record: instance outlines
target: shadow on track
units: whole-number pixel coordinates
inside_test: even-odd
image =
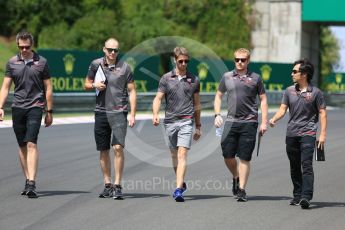
[[[38,193],[40,197],[51,196],[53,196],[68,195],[73,194],[84,194],[89,193],[91,192],[83,191],[39,191]]]

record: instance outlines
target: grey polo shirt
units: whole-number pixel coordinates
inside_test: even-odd
[[[326,109],[326,106],[323,94],[319,89],[311,85],[309,85],[306,92],[301,92],[297,86],[294,85],[287,88],[283,94],[282,103],[288,106],[289,110],[290,117],[288,122],[287,131],[286,135],[290,137],[301,136],[316,136],[317,130],[317,124],[319,116],[319,109]]]
[[[125,62],[118,60],[116,61],[115,66],[109,66],[106,62],[105,57],[99,58],[92,61],[89,67],[87,78],[94,81],[97,70],[100,65],[102,66],[104,73],[106,77],[106,89],[100,92],[96,97],[96,104],[95,111],[112,112],[117,112],[121,111],[124,112],[128,112],[128,93],[127,84],[134,82],[134,78],[131,70],[129,65]]]
[[[219,85],[218,90],[223,93],[227,92],[227,106],[228,110],[227,119],[228,121],[237,122],[258,122],[258,107],[257,96],[260,95],[265,94],[265,91],[262,79],[259,75],[253,72],[248,71],[246,75],[239,76],[236,70],[224,73],[221,80]]]
[[[14,92],[14,96],[12,104],[12,107],[26,109],[34,107],[39,107],[44,108],[46,99],[45,98],[45,89],[43,80],[50,78],[49,69],[46,59],[34,52],[33,58],[26,63],[21,57],[21,55],[19,54],[11,58],[7,63],[5,72],[5,76],[11,78],[15,85]]]
[[[175,69],[163,75],[160,80],[158,88],[158,91],[165,94],[166,107],[165,108],[165,118],[164,123],[170,123],[182,119],[193,119],[194,115],[194,94],[199,93],[200,89],[200,82],[198,78],[191,73],[187,72],[185,77],[180,80],[176,74]]]

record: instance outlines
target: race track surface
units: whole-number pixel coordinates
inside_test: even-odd
[[[47,128],[42,127],[39,138],[40,161],[37,182],[37,189],[40,195],[39,199],[30,199],[19,195],[24,186],[24,180],[19,163],[16,140],[12,128],[0,128],[0,230],[25,230],[108,229],[238,229],[263,230],[289,229],[338,230],[345,228],[345,153],[345,110],[333,110],[328,112],[328,131],[325,162],[314,162],[315,182],[315,193],[309,210],[303,210],[298,206],[289,206],[292,193],[292,186],[289,174],[289,165],[285,150],[285,134],[287,115],[274,129],[270,128],[268,132],[262,139],[259,157],[256,156],[256,148],[253,155],[251,172],[247,187],[248,203],[239,203],[233,197],[231,191],[231,177],[224,164],[219,145],[220,138],[216,137],[213,125],[213,117],[202,117],[203,138],[193,145],[188,157],[189,163],[187,170],[186,181],[189,188],[185,195],[186,203],[176,203],[171,197],[175,178],[171,167],[169,151],[165,143],[163,126],[153,127],[150,120],[139,120],[134,129],[128,129],[126,145],[123,189],[125,200],[99,199],[97,194],[102,191],[103,183],[98,159],[99,155],[95,149],[92,123],[58,125]]]

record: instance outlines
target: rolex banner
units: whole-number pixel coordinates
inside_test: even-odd
[[[102,52],[79,51],[71,50],[43,50],[38,50],[39,54],[47,58],[52,79],[54,93],[85,92],[84,87],[84,81],[87,74],[89,65],[91,61],[104,55]],[[156,92],[160,76],[173,68],[172,58],[167,65],[162,63],[165,63],[161,56],[151,56],[142,54],[128,55],[120,53],[119,58],[128,63],[133,70],[136,86],[138,92]],[[206,92],[213,93],[217,90],[220,79],[224,72],[234,69],[233,61],[229,60],[214,60],[206,58],[200,58],[192,57],[188,67],[189,71],[198,76],[201,82],[201,92]],[[249,67],[251,71],[259,73],[262,77],[267,90],[282,91],[288,86],[292,84],[291,77],[292,64],[262,63],[250,63]]]

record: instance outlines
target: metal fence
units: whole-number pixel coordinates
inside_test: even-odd
[[[66,113],[89,112],[94,110],[95,104],[95,94],[90,92],[86,93],[64,93],[54,94],[54,111],[58,113]],[[138,93],[137,98],[137,111],[152,111],[152,102],[155,96],[155,93]],[[334,94],[325,94],[326,101],[329,106],[345,107],[345,94]],[[214,97],[215,93],[201,93],[201,99],[202,109],[208,109],[213,110],[213,105]],[[267,91],[268,102],[270,106],[273,105],[279,105],[281,101],[283,91]],[[14,94],[10,94],[6,103],[5,108],[6,112],[10,112],[11,102]],[[222,107],[225,108],[226,106],[226,96],[223,97]],[[162,103],[163,104],[160,108],[164,108],[164,99]]]

